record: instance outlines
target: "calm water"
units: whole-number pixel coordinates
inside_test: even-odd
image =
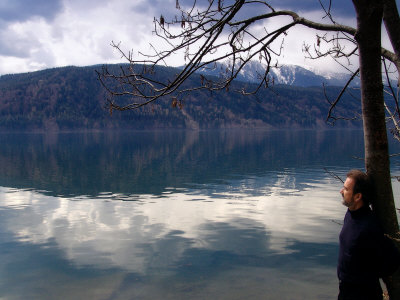
[[[349,168],[363,168],[363,162],[355,157],[363,157],[362,135],[360,131],[189,132],[106,133],[44,135],[0,134],[0,299],[336,299],[337,289],[336,268],[338,237],[345,209],[340,203],[339,190],[342,184],[324,172],[325,167],[343,177]],[[400,175],[400,160],[392,160],[393,174]],[[396,199],[400,193],[398,183],[394,183]],[[400,152],[399,145],[394,144],[392,152]]]

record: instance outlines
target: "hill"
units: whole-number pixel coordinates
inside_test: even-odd
[[[184,100],[184,105],[182,109],[171,107],[171,99],[163,99],[154,104],[134,111],[114,112],[111,116],[105,108],[107,94],[97,79],[95,70],[100,70],[101,66],[89,66],[87,67],[64,67],[23,74],[6,75],[0,76],[0,130],[49,131],[87,129],[130,129],[185,128],[196,129],[219,128],[316,128],[325,127],[325,120],[329,107],[322,86],[306,87],[290,85],[275,85],[271,88],[262,90],[255,96],[243,96],[233,91],[253,83],[236,81],[230,91],[209,92],[201,91],[194,92]],[[337,109],[337,116],[352,117],[360,110],[359,99],[347,94]],[[164,78],[176,74],[177,69],[160,67],[156,71],[156,75]],[[341,87],[327,87],[326,92],[330,99],[335,99]],[[200,78],[195,76],[185,84],[189,85]],[[349,126],[350,122],[340,122],[339,126]],[[358,89],[353,89],[354,94],[358,95]]]

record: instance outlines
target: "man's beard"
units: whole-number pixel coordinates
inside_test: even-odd
[[[342,197],[342,204],[347,207],[349,207],[353,205],[354,204],[354,200],[352,196],[351,198],[352,199],[348,202],[345,201],[344,197]]]

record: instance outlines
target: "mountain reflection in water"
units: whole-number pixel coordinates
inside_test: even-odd
[[[338,234],[345,209],[340,203],[340,183],[324,172],[325,167],[344,177],[347,170],[354,167],[362,168],[363,163],[351,156],[362,156],[362,136],[359,131],[275,131],[269,132],[251,131],[157,132],[94,133],[43,135],[1,135],[0,158],[0,260],[0,298],[61,299],[72,298],[109,299],[335,299],[337,292],[336,267]],[[393,172],[398,172],[398,165],[393,161]]]
[[[363,149],[362,145],[363,141],[359,131],[348,131],[347,137],[340,131],[254,131],[215,131],[211,132],[183,131],[151,131],[145,132],[61,134],[45,135],[38,134],[0,135],[2,144],[0,148],[0,181],[2,185],[23,188],[31,188],[48,191],[54,195],[97,195],[102,192],[108,192],[130,194],[148,194],[161,195],[167,187],[179,188],[194,184],[222,183],[237,176],[241,177],[265,175],[269,172],[282,172],[293,169],[317,168],[337,166],[360,165],[352,156],[362,157]]]

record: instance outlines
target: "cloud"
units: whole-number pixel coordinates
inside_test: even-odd
[[[123,41],[127,49],[144,47],[151,39],[153,15],[149,14],[152,9],[148,9],[145,15],[127,0],[105,1],[80,1],[70,0],[64,2],[64,9],[56,15],[52,14],[52,20],[46,15],[37,16],[34,9],[32,15],[22,14],[18,21],[7,23],[0,32],[0,39],[7,42],[0,43],[0,57],[6,63],[0,66],[0,74],[34,70],[39,66],[50,67],[68,65],[86,65],[100,63],[120,61],[120,56],[114,52],[110,45],[112,41],[118,42]],[[145,1],[135,3],[143,6]],[[18,67],[14,64],[18,61]]]
[[[110,45],[112,41],[117,43],[122,42],[121,46],[124,51],[130,51],[137,56],[139,51],[147,53],[152,51],[148,44],[153,43],[158,51],[167,44],[155,40],[153,18],[162,15],[169,19],[180,13],[176,9],[176,0],[114,0],[110,1],[102,0],[56,0],[52,1],[40,0],[35,1],[23,0],[0,0],[0,70],[0,74],[32,71],[44,68],[69,65],[85,65],[123,62],[120,55]],[[298,26],[285,41],[285,58],[292,63],[303,65],[310,63],[301,56],[301,46],[304,40],[315,39],[315,34]],[[302,15],[307,16],[311,15],[318,16],[313,12],[319,12],[319,21],[324,15],[318,0],[297,1],[293,0],[272,0],[271,4],[284,9],[299,9]],[[354,10],[349,0],[334,0],[331,6],[337,21],[341,23],[354,21]],[[245,11],[245,16],[260,13],[259,6],[255,6]],[[183,63],[182,54],[178,53],[172,62],[176,65]],[[179,0],[180,7],[190,7],[192,0]],[[203,6],[207,4],[208,0],[198,0],[198,4]],[[329,0],[322,0],[324,5],[329,6]]]
[[[303,52],[304,46],[310,46],[310,49],[314,49],[317,43],[317,35],[321,36],[325,34],[325,32],[318,31],[304,26],[296,26],[287,31],[287,35],[284,36],[282,53],[281,56],[276,58],[280,64],[292,64],[302,66],[306,68],[317,69],[324,71],[329,70],[347,72],[336,61],[329,56],[317,59],[311,59]],[[301,15],[307,19],[319,22],[324,22],[322,19],[324,15],[320,10],[315,10],[303,14]],[[288,24],[287,19],[283,18],[277,19],[263,25],[274,28],[281,27]],[[349,61],[343,60],[340,62],[351,69],[358,63],[358,58],[354,56]],[[340,23],[355,26],[353,19],[341,17],[337,19]],[[346,51],[354,49],[354,45],[349,42],[342,42],[342,46],[344,46]],[[320,50],[322,51],[332,47],[332,44],[321,44]],[[327,37],[331,37],[335,34],[326,32]],[[275,45],[279,43],[282,41],[278,40]],[[314,56],[316,54],[311,51]]]
[[[345,17],[355,17],[355,12],[354,7],[351,1],[345,0],[320,0],[322,1],[314,0],[305,0],[301,1],[295,0],[284,0],[286,1],[278,0],[272,0],[270,2],[272,6],[287,9],[304,12],[317,11],[323,11],[323,7],[328,11],[330,8],[330,11],[334,17],[340,16]]]
[[[29,0],[0,0],[0,20],[7,22],[20,21],[24,21],[29,19],[33,17],[42,17],[51,20],[63,9],[62,0],[54,0],[50,1],[46,0],[37,0],[33,1]]]

